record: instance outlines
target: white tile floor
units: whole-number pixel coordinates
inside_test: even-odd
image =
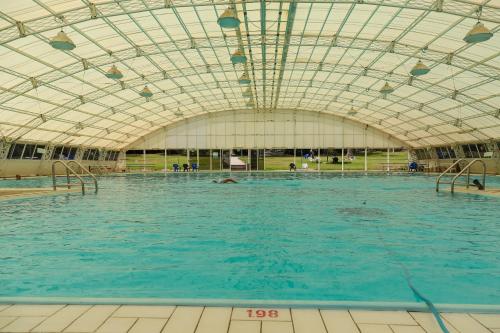
[[[203,307],[170,306],[88,305],[6,305],[0,304],[0,332],[30,332],[57,333],[61,332],[84,333],[256,333],[442,333],[431,314],[419,312],[393,311],[329,310],[308,309]],[[500,314],[443,313],[442,317],[451,333],[500,333]]]

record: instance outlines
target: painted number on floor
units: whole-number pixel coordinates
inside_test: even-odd
[[[256,310],[252,309],[248,309],[246,310],[249,318],[257,317],[258,318],[263,318],[267,317],[272,318],[277,318],[279,317],[279,313],[278,310],[264,310],[258,309]]]

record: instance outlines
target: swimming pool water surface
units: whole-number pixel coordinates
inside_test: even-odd
[[[99,194],[73,194],[0,201],[0,296],[129,297],[240,299],[331,301],[411,301],[415,299],[404,278],[401,263],[409,270],[418,289],[436,303],[479,304],[500,304],[500,198],[433,191],[435,178],[415,175],[395,176],[312,174],[233,174],[239,184],[215,184],[211,181],[225,174],[181,174],[133,175],[101,178]],[[49,186],[48,177],[18,182],[0,181],[0,186]],[[488,177],[488,183],[500,185],[497,177]]]

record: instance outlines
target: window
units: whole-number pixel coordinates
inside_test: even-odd
[[[23,155],[23,159],[32,159],[33,157],[34,152],[36,147],[36,145],[32,144],[26,144],[25,147]]]
[[[21,159],[24,149],[25,145],[23,144],[12,144],[9,151],[8,158],[9,159]]]
[[[67,155],[67,159],[70,160],[74,160],[76,155],[77,149],[76,147],[70,147],[68,152]]]
[[[428,150],[426,149],[419,149],[415,151],[417,152],[416,153],[418,160],[422,160],[431,159],[431,156]]]
[[[462,145],[462,149],[464,153],[464,156],[467,158],[472,158],[472,152],[470,150],[469,145]]]
[[[37,145],[33,155],[33,159],[42,159],[43,155],[45,152],[45,146],[43,145]]]
[[[95,153],[93,159],[94,160],[99,160],[100,154],[99,150],[96,149],[95,151],[94,149]]]
[[[456,158],[456,154],[454,150],[451,146],[446,146],[442,147],[436,147],[436,153],[438,157],[438,159],[451,159]]]
[[[468,144],[466,145],[462,145],[462,148],[464,152],[465,157],[468,158],[476,158],[483,157],[484,153],[484,152],[488,151],[485,144]]]
[[[486,144],[478,144],[476,145],[478,150],[479,156],[480,158],[484,157],[484,153],[488,151]]]
[[[88,148],[84,153],[82,159],[83,160],[89,160],[89,156],[91,152],[90,148],[89,150]]]
[[[52,160],[64,159],[63,150],[64,150],[64,146],[56,146],[54,149],[52,156]]]

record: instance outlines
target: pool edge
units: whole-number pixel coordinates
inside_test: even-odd
[[[265,307],[288,308],[308,308],[331,309],[349,309],[391,311],[389,310],[410,311],[429,311],[424,302],[375,302],[353,301],[298,301],[276,300],[248,300],[226,299],[194,299],[172,298],[90,298],[68,297],[0,297],[0,304],[75,304],[98,305],[164,305],[187,306],[240,307]],[[436,308],[441,312],[495,313],[500,315],[500,305],[460,304],[435,304]]]

